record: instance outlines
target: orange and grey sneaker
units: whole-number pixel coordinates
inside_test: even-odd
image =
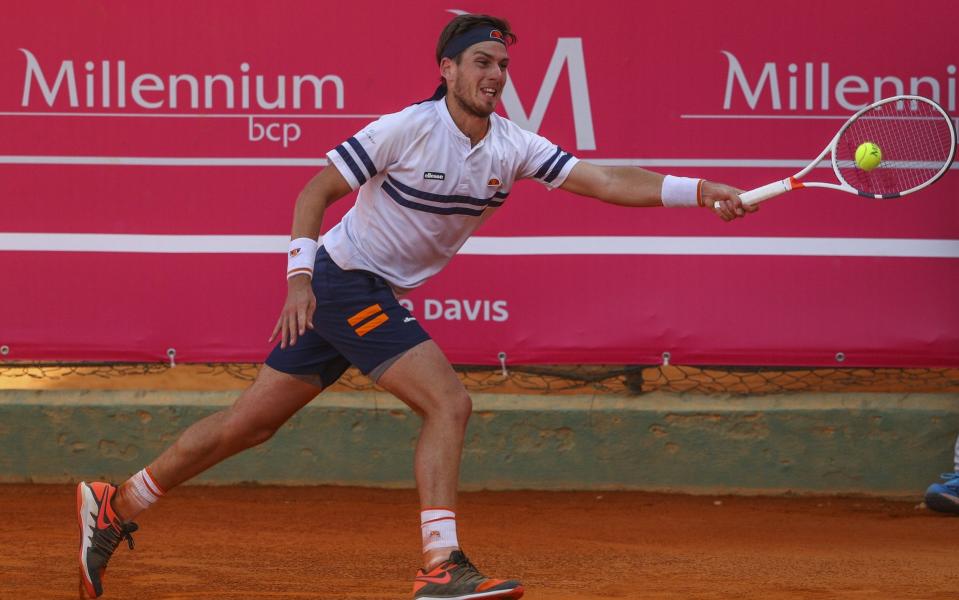
[[[79,565],[81,597],[97,598],[102,595],[102,578],[110,558],[122,540],[126,539],[131,550],[135,547],[130,534],[138,529],[134,522],[123,523],[113,509],[111,502],[118,488],[108,483],[97,482],[91,483],[80,482],[77,487],[77,514],[80,531]]]
[[[462,551],[456,550],[451,553],[449,559],[428,572],[418,571],[413,588],[413,600],[449,600],[486,599],[520,599],[525,591],[518,580],[502,580],[492,579],[482,575],[468,559]]]

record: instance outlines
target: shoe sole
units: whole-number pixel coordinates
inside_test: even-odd
[[[79,555],[78,559],[79,565],[79,596],[81,599],[86,598],[98,598],[96,593],[85,564],[85,557],[88,546],[87,538],[85,534],[85,524],[83,516],[83,507],[85,499],[85,494],[89,494],[91,500],[95,503],[91,489],[83,482],[78,484],[76,493],[77,515],[77,520],[79,528],[80,544]]]
[[[959,499],[945,494],[931,494],[925,497],[926,506],[930,509],[939,512],[946,513],[959,514]]]
[[[523,596],[524,590],[523,586],[519,586],[510,590],[502,590],[478,593],[456,596],[416,596],[414,600],[463,600],[486,599],[509,600],[517,600]]]

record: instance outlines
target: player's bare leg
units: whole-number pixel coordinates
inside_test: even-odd
[[[276,430],[320,391],[318,387],[264,365],[253,384],[245,390],[233,405],[192,425],[142,473],[149,471],[150,488],[168,490],[242,450],[266,441]],[[136,475],[118,488],[108,483],[98,482],[91,483],[81,482],[77,489],[77,508],[81,539],[80,548],[80,595],[97,598],[103,593],[102,578],[108,562],[120,542],[126,539],[132,550],[133,544],[130,534],[138,528],[131,520],[146,508],[133,488]]]
[[[443,506],[452,515],[454,524],[460,462],[466,429],[472,409],[471,399],[450,364],[437,345],[431,340],[422,343],[408,351],[381,376],[378,383],[408,405],[422,417],[423,421],[414,457],[414,469],[422,510]],[[424,566],[414,581],[414,597],[497,598],[521,598],[524,590],[518,581],[491,579],[481,574],[460,550],[457,543],[425,550],[423,557]]]
[[[377,383],[389,391],[409,406],[422,417],[423,421],[414,456],[414,472],[422,507],[447,507],[455,510],[461,455],[466,428],[472,407],[471,401],[467,392],[439,347],[431,340],[422,343],[408,351],[381,376]],[[436,549],[424,557],[425,567],[446,558],[455,547]]]
[[[232,406],[207,417],[193,424],[147,468],[165,492],[192,478],[238,452],[265,442],[288,420],[320,392],[320,388],[295,377],[263,365],[254,382],[240,396]],[[120,486],[114,507],[126,519],[133,519],[140,510],[131,497],[128,486]]]

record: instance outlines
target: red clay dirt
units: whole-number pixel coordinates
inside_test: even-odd
[[[462,494],[459,512],[459,537],[473,562],[489,575],[522,578],[530,600],[659,599],[883,599],[956,597],[959,519],[916,509],[914,503],[873,499],[714,497],[622,492],[486,492]],[[106,575],[104,599],[165,600],[349,599],[390,600],[408,598],[419,557],[418,507],[414,491],[324,487],[184,487],[175,490],[141,518],[134,552],[121,545]],[[0,597],[4,599],[71,599],[77,597],[77,531],[73,486],[0,484]]]

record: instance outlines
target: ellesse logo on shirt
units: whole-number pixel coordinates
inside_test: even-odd
[[[445,180],[445,174],[440,172],[431,172],[427,171],[429,172],[424,172],[424,179],[435,180]]]

